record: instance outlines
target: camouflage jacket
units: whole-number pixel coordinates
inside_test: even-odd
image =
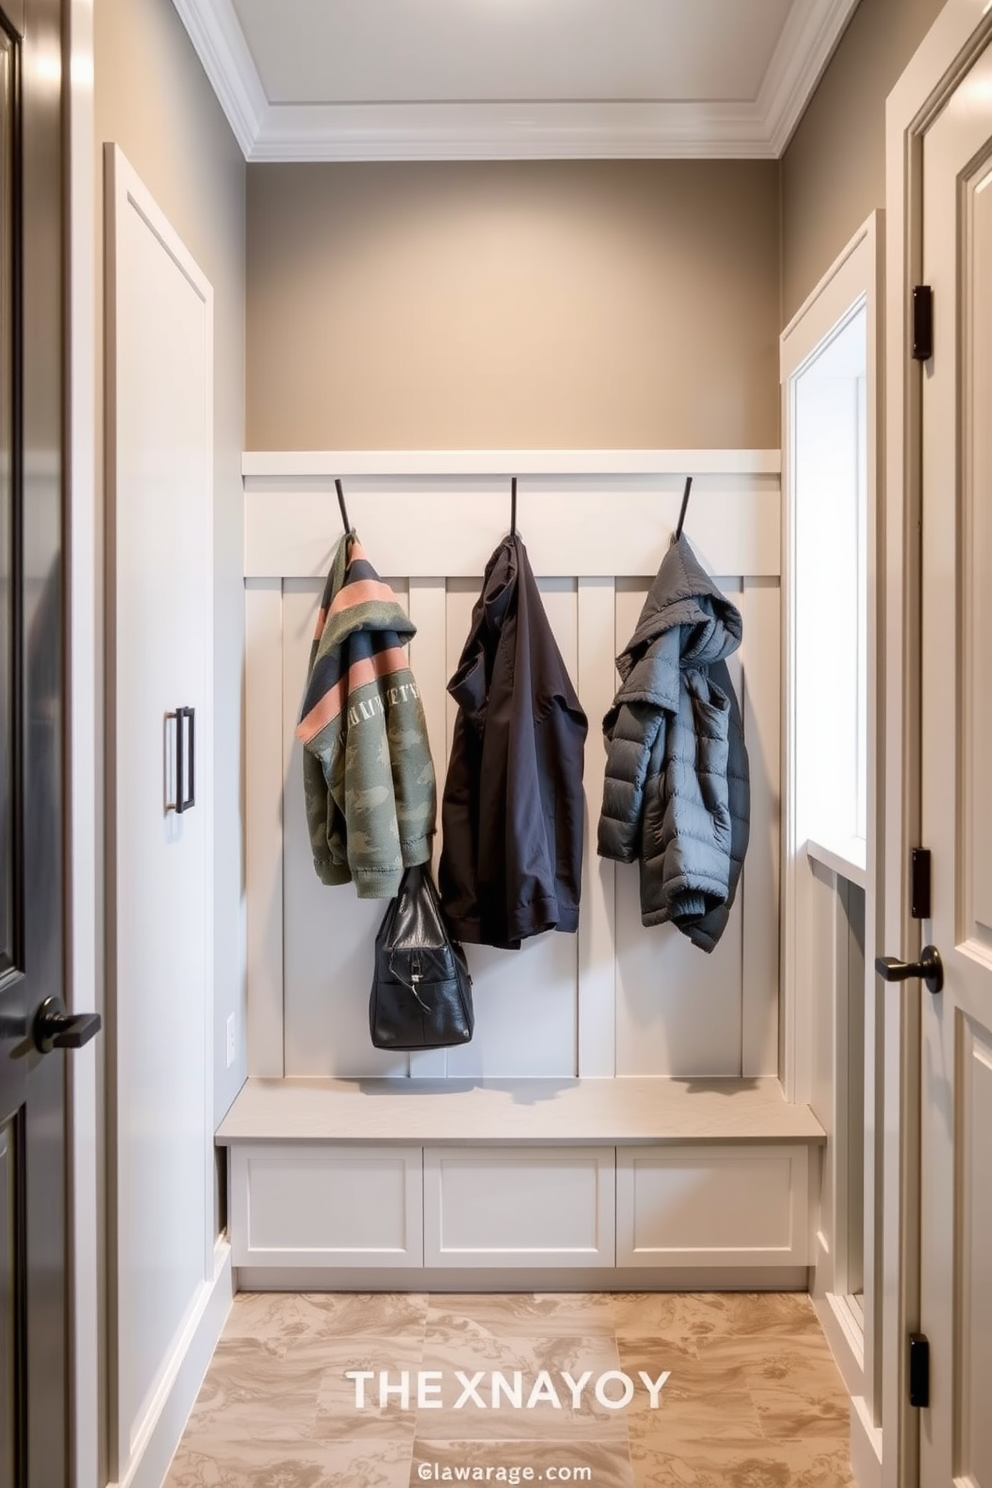
[[[360,898],[391,898],[397,893],[404,867],[426,862],[431,855],[436,812],[435,779],[422,703],[407,660],[406,644],[416,631],[389,586],[380,579],[352,531],[338,545],[323,594],[311,653],[305,697],[297,735],[303,743],[306,809],[316,872],[326,885],[354,881]]]

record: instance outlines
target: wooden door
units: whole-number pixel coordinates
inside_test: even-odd
[[[62,285],[65,233],[62,209],[61,88],[52,84],[51,59],[61,57],[61,0],[0,0],[0,735],[0,1480],[5,1488],[56,1488],[69,1480],[65,1099],[67,1056],[51,1044],[77,1045],[97,1029],[99,1019],[45,1018],[64,994],[63,885],[64,672],[62,535],[64,391]]]
[[[921,1414],[921,1482],[931,1488],[960,1483],[992,1488],[992,1050],[992,451],[992,54],[986,51],[959,85],[924,137],[924,276],[934,291],[935,353],[924,369],[923,434],[922,838],[933,854],[932,922],[921,927],[944,961],[943,991],[922,991],[921,1319],[932,1350],[930,1407]]]

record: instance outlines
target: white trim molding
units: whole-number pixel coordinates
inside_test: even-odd
[[[231,0],[174,0],[175,7],[246,159],[251,159],[269,107],[255,64]]]
[[[141,1424],[126,1463],[122,1463],[118,1482],[107,1488],[156,1488],[164,1481],[230,1312],[235,1290],[230,1245],[225,1238],[218,1238],[212,1250],[211,1273],[198,1289],[187,1320],[168,1359],[160,1384]]]
[[[578,476],[778,475],[781,470],[781,450],[734,450],[721,448],[682,450],[487,450],[251,451],[242,453],[242,475],[247,479],[326,479],[356,477]]]
[[[757,106],[769,146],[768,155],[779,159],[784,152],[856,7],[858,0],[826,0],[806,6],[794,5],[787,19],[758,96]]]
[[[93,293],[96,271],[96,161],[94,143],[94,0],[71,0],[68,9],[70,61],[68,154],[70,205],[68,508],[67,540],[69,631],[67,666],[69,723],[68,799],[69,867],[69,1004],[74,1011],[104,1008],[98,974],[102,860],[101,836],[98,656],[102,642],[97,599],[101,564],[96,477],[96,312]],[[99,1154],[104,1096],[105,1057],[96,1042],[76,1052],[68,1065],[70,1154],[71,1446],[73,1488],[98,1488],[104,1434],[100,1402],[107,1361],[101,1341],[101,1278],[105,1257],[104,1187]]]
[[[805,0],[792,6],[756,101],[681,101],[507,102],[270,104],[231,0],[173,0],[246,159],[250,162],[620,158],[778,158],[783,152],[858,0]]]

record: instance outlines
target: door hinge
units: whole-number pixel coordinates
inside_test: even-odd
[[[931,918],[931,853],[929,849],[913,848],[911,854],[911,916],[915,919],[923,920]]]
[[[910,1405],[917,1408],[928,1408],[930,1403],[930,1347],[928,1338],[923,1333],[911,1333],[908,1338],[908,1380]]]
[[[924,363],[933,356],[933,293],[930,285],[916,285],[913,290],[913,332],[912,355],[914,359]]]

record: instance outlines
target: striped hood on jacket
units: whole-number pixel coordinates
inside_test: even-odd
[[[305,745],[340,715],[348,697],[367,683],[407,668],[406,644],[416,631],[389,585],[381,580],[356,536],[339,544],[318,615],[311,654],[311,666],[297,735]]]

